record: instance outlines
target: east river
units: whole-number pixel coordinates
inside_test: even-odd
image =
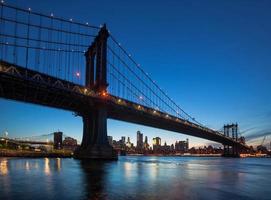
[[[244,158],[240,159],[222,158],[171,157],[122,156],[118,161],[106,162],[87,162],[68,158],[62,159],[44,158],[38,159],[16,158],[0,158],[0,199],[6,200],[13,199],[35,199],[39,200],[48,199],[112,199],[116,200],[131,199],[160,199],[216,199],[229,199],[233,200],[238,199],[271,199],[271,158]]]

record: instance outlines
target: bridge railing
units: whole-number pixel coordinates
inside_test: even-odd
[[[11,63],[49,75],[78,84],[84,85],[85,79],[85,58],[84,54],[93,39],[97,34],[100,28],[86,23],[85,24],[77,22],[72,19],[65,19],[57,17],[52,13],[47,15],[38,13],[30,9],[23,9],[8,5],[2,2],[0,9],[0,59],[7,62]]]

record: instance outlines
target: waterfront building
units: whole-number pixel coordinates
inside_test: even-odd
[[[178,152],[187,152],[189,149],[189,142],[187,138],[186,141],[176,141],[175,144],[175,151]]]
[[[54,149],[62,149],[62,142],[63,132],[57,131],[59,132],[55,132],[53,133],[54,135]]]
[[[164,144],[164,147],[163,145],[161,149],[164,154],[166,154],[170,153],[170,145],[167,145],[166,141]]]
[[[65,137],[65,139],[63,141],[63,148],[66,149],[75,150],[77,146],[77,140],[71,137]]]

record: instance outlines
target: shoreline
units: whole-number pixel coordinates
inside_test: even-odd
[[[0,152],[0,157],[14,157],[31,158],[46,158],[44,157],[51,158],[72,158],[73,156],[74,155],[70,152],[41,152],[27,151],[23,151],[11,150],[1,149]]]
[[[39,152],[22,150],[18,151],[19,150],[1,149],[0,150],[0,157],[9,157],[28,158],[73,158],[73,153],[69,151],[69,152],[60,151],[52,152]],[[224,157],[220,154],[198,154],[180,155],[182,154],[175,155],[151,154],[128,154],[126,155],[118,155],[121,156],[137,156],[156,157],[208,157],[212,158],[219,157]],[[242,156],[239,158],[270,158],[270,156],[266,155],[247,155],[243,157]]]

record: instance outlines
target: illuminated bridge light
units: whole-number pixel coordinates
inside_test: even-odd
[[[156,111],[156,110],[154,110],[153,112],[155,115]]]
[[[139,99],[142,100],[144,98],[141,96],[139,96]]]
[[[88,91],[86,87],[84,90],[84,93],[87,93]]]
[[[107,92],[105,91],[103,91],[102,93],[102,97],[103,95],[104,97],[107,96]]]
[[[166,117],[168,118],[169,116],[167,113]]]
[[[118,103],[121,103],[122,100],[120,99],[118,99]]]
[[[141,106],[139,105],[136,107],[139,109],[141,109]]]
[[[80,72],[76,72],[76,76],[79,77],[80,77]]]

